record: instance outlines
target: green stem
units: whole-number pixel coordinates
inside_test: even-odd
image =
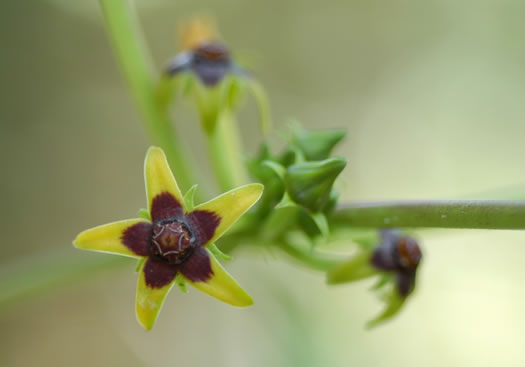
[[[525,201],[507,201],[461,200],[433,201],[418,200],[412,201],[377,202],[349,203],[340,205],[333,215],[333,222],[353,227],[374,228],[406,227],[459,228],[482,229],[525,229]]]
[[[30,256],[25,256],[17,260],[2,264],[0,268],[0,307],[4,307],[50,290],[66,285],[70,285],[77,281],[90,277],[104,270],[114,269],[130,262],[122,257],[112,256],[101,256],[83,253],[72,248],[66,249],[51,250]]]
[[[324,253],[314,249],[302,249],[297,246],[287,243],[278,243],[276,246],[301,263],[309,268],[320,271],[326,272],[344,263],[347,259],[347,257],[338,256],[333,254]]]
[[[227,191],[247,183],[247,176],[243,161],[242,146],[240,136],[233,112],[229,108],[225,108],[220,114],[219,118],[212,132],[207,134],[210,157],[221,191]]]
[[[144,121],[154,143],[162,148],[165,152],[171,167],[175,173],[179,184],[183,190],[189,189],[195,182],[189,169],[188,156],[183,154],[174,129],[166,113],[159,105],[156,98],[156,85],[157,81],[143,37],[140,27],[129,1],[125,0],[100,0],[108,33],[116,55]]]

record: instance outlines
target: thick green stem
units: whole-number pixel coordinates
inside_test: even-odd
[[[490,201],[476,200],[416,201],[373,202],[353,203],[342,204],[338,207],[332,218],[334,222],[352,227],[375,228],[404,227],[455,228],[486,229],[525,229],[525,201]]]
[[[240,136],[233,113],[229,108],[225,108],[221,113],[213,131],[207,135],[211,161],[221,190],[227,191],[247,183],[247,176],[243,161],[242,147]]]
[[[144,121],[154,143],[163,149],[182,189],[187,190],[195,183],[190,172],[188,162],[188,156],[183,154],[174,129],[165,111],[159,107],[156,97],[156,85],[157,79],[153,70],[149,54],[145,45],[141,30],[133,10],[128,0],[100,0],[108,33],[110,37],[116,55]]]

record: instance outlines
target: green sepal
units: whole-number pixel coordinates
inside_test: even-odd
[[[243,96],[244,92],[244,88],[241,80],[234,76],[228,75],[223,78],[216,86],[207,86],[200,82],[193,82],[192,92],[195,96],[196,101],[200,115],[203,128],[207,135],[213,135],[216,128],[216,125],[219,121],[221,116],[225,110],[229,109],[233,112],[238,106],[239,102]]]
[[[181,73],[174,76],[169,76],[163,75],[160,79],[157,85],[156,96],[157,104],[162,110],[166,110],[169,106],[169,105],[174,104],[178,95],[187,96],[187,95],[192,83],[193,75],[186,73]]]
[[[297,122],[292,125],[293,134],[292,139],[293,143],[299,147],[304,154],[305,158],[310,161],[323,160],[329,157],[333,149],[346,135],[346,131],[341,129],[327,130],[309,130],[304,128]]]
[[[261,180],[263,180],[268,176],[269,168],[264,166],[263,162],[267,160],[271,160],[271,155],[270,148],[267,142],[263,142],[260,146],[257,153],[254,157],[248,159],[246,163],[248,171],[255,177]]]
[[[286,168],[278,163],[270,160],[266,160],[262,162],[262,165],[267,167],[271,169],[280,179],[284,181],[284,178],[286,174]]]
[[[140,208],[137,214],[139,218],[145,219],[151,221],[151,217],[149,211],[146,209],[142,208]]]
[[[276,161],[285,167],[288,167],[294,164],[301,163],[307,161],[303,153],[297,146],[293,145],[289,145],[285,150],[276,157]]]
[[[327,273],[327,284],[338,284],[351,282],[363,279],[380,274],[380,271],[373,266],[370,262],[371,255],[370,252],[364,251],[354,256],[348,261],[338,266]]]
[[[224,95],[223,99],[226,104],[233,110],[238,108],[242,101],[245,93],[246,86],[244,80],[235,75],[232,75],[223,82],[230,84],[226,85],[224,89]]]
[[[176,277],[175,278],[175,282],[181,291],[181,292],[186,293],[187,293],[187,284],[186,280],[182,275],[181,273],[177,273]]]
[[[222,252],[215,244],[216,243],[212,243],[204,247],[206,247],[218,260],[221,260],[228,261],[232,260],[232,257]]]
[[[145,256],[144,258],[142,258],[138,259],[135,271],[138,272],[139,272],[142,267],[142,266],[146,260]]]
[[[334,181],[346,166],[346,160],[342,158],[332,158],[321,161],[298,163],[288,167],[284,179],[285,187],[292,200],[313,212],[319,212],[324,210],[329,201]]]
[[[298,205],[292,200],[288,194],[288,193],[285,192],[282,197],[282,198],[279,203],[275,206],[275,209],[291,208],[292,207],[299,208],[299,205]]]
[[[329,227],[327,219],[324,213],[320,212],[315,213],[309,212],[308,211],[309,216],[310,216],[317,227],[322,236],[326,239],[329,235]]]
[[[339,200],[340,195],[337,191],[333,190],[332,190],[329,195],[328,201],[327,202],[323,210],[324,213],[328,215],[332,213],[335,209]]]
[[[272,159],[270,149],[267,143],[263,143],[260,148],[256,156],[248,161],[247,164],[249,172],[260,182],[265,185],[264,194],[257,204],[255,211],[259,217],[264,217],[269,214],[280,201],[282,199],[284,192],[284,183],[273,168],[264,164],[265,161],[269,161]]]
[[[196,184],[195,184],[189,189],[188,189],[184,196],[184,200],[186,207],[186,209],[188,212],[193,210],[195,206],[194,203],[194,199],[195,193],[197,189],[198,185]]]
[[[392,274],[388,273],[380,273],[379,272],[380,276],[377,282],[371,288],[371,290],[378,290],[382,288],[388,284],[392,284],[394,281]]]
[[[386,292],[383,296],[383,300],[386,304],[386,308],[380,315],[366,323],[366,327],[371,328],[375,327],[389,320],[398,314],[404,304],[406,297],[401,296],[398,291],[396,287],[392,287],[390,291]]]

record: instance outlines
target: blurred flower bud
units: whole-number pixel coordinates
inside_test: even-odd
[[[257,181],[263,184],[265,188],[263,195],[256,205],[255,210],[259,215],[264,216],[270,213],[281,200],[284,193],[284,184],[276,172],[270,167],[264,163],[272,159],[268,144],[263,144],[256,157],[253,158],[248,161],[247,166],[250,173]]]
[[[342,158],[331,158],[321,161],[303,162],[292,165],[287,168],[284,178],[286,190],[292,200],[296,203],[308,209],[313,212],[319,212],[324,210],[329,201],[334,181],[346,166],[346,160]]]
[[[422,255],[419,245],[415,239],[398,230],[389,229],[379,231],[375,237],[376,245],[371,248],[368,244],[373,238],[365,239],[366,244],[361,247],[359,252],[347,262],[335,268],[327,274],[327,281],[330,285],[350,282],[377,275],[381,277],[375,289],[382,291],[382,298],[386,305],[385,310],[377,317],[367,324],[370,328],[393,317],[399,312],[407,297],[414,291],[417,269],[421,261]]]
[[[187,23],[180,32],[183,51],[173,58],[164,69],[163,76],[158,87],[158,101],[161,107],[166,108],[175,98],[178,94],[194,97],[199,111],[204,130],[209,135],[214,133],[216,125],[226,110],[234,111],[247,92],[253,96],[259,108],[261,129],[265,134],[269,130],[270,122],[269,105],[263,88],[250,73],[238,65],[231,56],[231,52],[224,42],[220,41],[213,22],[207,18],[197,18],[191,22]]]
[[[390,229],[381,231],[382,240],[382,244],[375,249],[370,262],[377,268],[386,271],[394,271],[398,290],[401,296],[405,297],[412,292],[415,286],[416,271],[422,257],[422,254],[419,246],[415,239],[403,234],[399,231]]]

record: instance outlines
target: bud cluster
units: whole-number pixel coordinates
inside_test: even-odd
[[[300,209],[298,217],[299,224],[306,233],[313,235],[327,231],[326,217],[335,206],[339,195],[333,188],[335,180],[346,166],[346,159],[339,157],[330,157],[333,149],[345,137],[345,132],[341,130],[309,130],[295,124],[292,128],[292,133],[287,145],[279,155],[272,155],[267,145],[263,145],[258,155],[249,162],[249,168],[253,176],[265,185],[265,193],[259,204],[258,210],[264,215],[269,213],[274,209],[293,207]],[[312,219],[316,228],[317,224],[318,230],[312,231]]]

